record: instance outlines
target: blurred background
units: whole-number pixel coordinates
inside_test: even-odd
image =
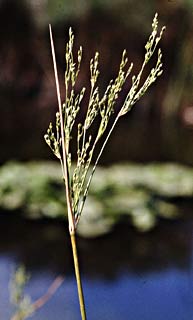
[[[166,25],[167,29],[161,42],[163,54],[164,73],[148,93],[121,122],[116,132],[112,137],[102,161],[109,162],[133,160],[137,161],[177,161],[189,164],[193,163],[192,139],[193,129],[193,98],[192,89],[193,77],[192,17],[193,5],[191,0],[171,0],[135,2],[131,0],[111,1],[89,0],[66,1],[33,0],[19,1],[1,0],[0,5],[1,42],[0,63],[0,97],[1,101],[0,116],[3,120],[0,127],[1,163],[11,159],[23,160],[38,159],[50,159],[50,153],[44,142],[43,137],[49,122],[53,118],[57,105],[48,31],[48,23],[52,24],[55,39],[59,71],[62,85],[64,66],[64,54],[65,44],[68,38],[68,30],[71,25],[75,34],[75,47],[83,46],[83,60],[79,82],[79,86],[89,86],[89,61],[96,50],[100,52],[100,73],[99,84],[102,92],[112,77],[116,75],[123,49],[127,49],[129,61],[134,61],[134,71],[138,71],[144,56],[144,46],[151,30],[151,23],[155,12],[159,13],[159,26]],[[124,142],[124,148],[119,148],[120,142]]]
[[[138,72],[144,56],[144,46],[151,31],[151,23],[156,11],[159,16],[159,25],[167,27],[160,44],[163,54],[163,74],[130,112],[120,120],[101,159],[85,209],[85,214],[79,229],[79,247],[89,319],[111,320],[168,319],[190,320],[193,316],[193,292],[192,288],[193,266],[193,218],[192,214],[193,202],[193,16],[193,0],[150,0],[146,1],[118,0],[0,0],[0,183],[0,284],[3,288],[0,301],[0,318],[9,320],[12,310],[9,304],[8,282],[14,266],[24,263],[33,276],[27,288],[33,300],[42,295],[59,272],[65,275],[64,283],[52,300],[33,317],[37,320],[79,319],[79,315],[67,227],[64,217],[65,201],[59,166],[43,139],[50,121],[54,121],[57,103],[48,29],[48,24],[52,23],[61,88],[64,81],[65,61],[64,57],[69,27],[73,29],[75,36],[75,51],[81,44],[83,48],[83,59],[77,89],[89,86],[89,62],[96,50],[100,52],[99,64],[100,72],[99,81],[100,91],[104,91],[110,79],[115,77],[123,49],[127,50],[129,61],[134,63],[134,72]],[[86,106],[83,102],[79,118],[84,118]],[[122,96],[117,106],[121,106]]]

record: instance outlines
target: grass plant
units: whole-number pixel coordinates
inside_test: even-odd
[[[76,123],[78,113],[79,113],[86,89],[83,87],[78,93],[76,89],[76,85],[81,66],[82,52],[82,47],[80,47],[75,58],[73,53],[74,35],[71,28],[69,30],[69,40],[66,46],[66,51],[65,55],[66,63],[66,68],[64,76],[65,80],[65,98],[62,103],[60,90],[54,44],[51,25],[49,26],[51,47],[54,69],[59,112],[56,112],[55,131],[51,122],[45,135],[45,140],[55,155],[60,161],[65,188],[69,227],[78,291],[80,309],[82,320],[86,320],[86,312],[79,268],[76,241],[76,231],[85,203],[93,176],[100,158],[107,143],[119,119],[130,111],[134,104],[145,94],[148,89],[162,73],[162,55],[161,50],[158,46],[165,28],[164,26],[158,33],[158,17],[156,13],[152,23],[152,31],[145,46],[145,57],[138,74],[131,77],[131,86],[122,105],[116,113],[115,106],[119,96],[133,69],[133,62],[128,67],[128,59],[126,54],[126,50],[123,51],[119,69],[116,77],[110,81],[103,95],[100,95],[100,91],[97,83],[99,75],[99,54],[97,51],[90,62],[90,84],[88,105],[86,114],[83,123],[78,123],[76,129],[77,158],[75,167],[72,166],[71,157],[72,130]],[[145,69],[155,52],[157,52],[157,61],[154,66],[147,75]],[[93,136],[91,128],[94,122],[99,120],[97,134]],[[96,146],[101,143],[98,154],[95,154]]]
[[[49,287],[46,293],[43,295],[38,299],[33,302],[32,303],[31,297],[26,294],[25,293],[25,287],[29,279],[29,275],[26,272],[25,267],[21,265],[16,270],[13,274],[10,283],[10,300],[12,304],[14,307],[14,313],[10,320],[24,320],[30,317],[39,309],[45,305],[54,294],[59,287],[60,287],[64,280],[65,279],[61,276],[57,276]]]

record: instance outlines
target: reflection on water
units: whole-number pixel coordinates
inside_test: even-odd
[[[159,227],[149,234],[143,235],[135,233],[128,225],[121,224],[110,234],[102,238],[94,240],[79,239],[79,248],[85,295],[88,312],[88,319],[113,320],[117,319],[126,320],[149,320],[153,319],[160,320],[190,320],[193,316],[193,256],[192,252],[193,222],[188,216],[184,221],[172,222],[161,222]],[[72,320],[80,319],[77,298],[76,285],[72,271],[72,259],[70,249],[70,244],[66,229],[62,223],[48,222],[25,222],[17,218],[7,219],[1,216],[0,234],[0,319],[9,319],[10,313],[10,308],[8,300],[8,284],[10,273],[16,264],[24,263],[31,274],[31,279],[27,287],[27,291],[34,300],[44,293],[54,278],[59,273],[65,273],[65,281],[47,305],[36,313],[34,320],[59,320],[63,319]]]

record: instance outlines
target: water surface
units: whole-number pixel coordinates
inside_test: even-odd
[[[193,252],[192,248],[193,232],[193,220],[187,216],[183,221],[169,222],[162,221],[155,230],[148,234],[138,234],[127,224],[122,224],[116,227],[112,233],[99,239],[78,239],[80,259],[88,318],[94,320],[128,320],[164,320],[189,320],[193,318]],[[9,319],[11,310],[9,302],[8,284],[11,273],[16,265],[23,263],[31,274],[31,278],[26,290],[34,300],[43,294],[57,275],[62,273],[65,278],[64,282],[52,299],[40,310],[33,316],[33,320],[76,320],[80,319],[75,280],[72,271],[72,260],[68,235],[66,226],[60,222],[28,222],[17,218],[7,219],[1,217],[0,231],[0,319]]]

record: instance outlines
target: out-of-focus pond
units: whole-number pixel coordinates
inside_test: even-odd
[[[117,319],[124,320],[149,320],[153,319],[160,320],[190,320],[193,316],[193,221],[187,210],[182,221],[162,221],[152,232],[145,234],[140,234],[135,231],[127,224],[121,223],[108,235],[96,239],[88,240],[79,237],[78,241],[83,283],[88,314],[88,319],[113,320]],[[60,222],[39,221],[33,222],[22,220],[17,217],[10,219],[2,215],[0,229],[0,319],[9,319],[10,313],[8,286],[10,275],[16,265],[23,263],[31,274],[31,278],[26,289],[34,301],[44,294],[55,277],[59,274],[64,274],[65,278],[64,282],[49,302],[33,316],[34,320],[59,320],[63,319],[74,320],[80,319],[75,280],[72,270],[72,260],[68,235],[64,224]]]

